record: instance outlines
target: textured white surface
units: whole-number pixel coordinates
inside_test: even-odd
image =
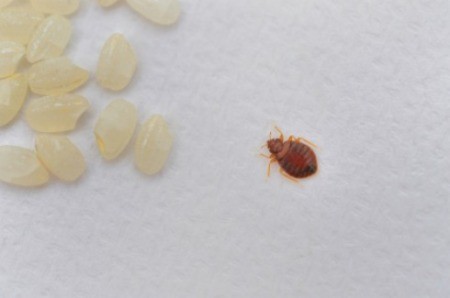
[[[65,184],[54,179],[48,187],[33,191],[0,185],[0,297],[367,297],[450,297],[450,155],[450,1],[274,0],[181,0],[183,15],[175,27],[159,28],[140,17],[121,2],[106,11],[93,1],[85,1],[73,19],[74,36],[67,53],[76,64],[94,71],[103,42],[114,32],[123,32],[135,48],[140,62],[133,82],[122,93],[110,93],[97,86],[94,78],[80,91],[90,99],[93,106],[70,137],[84,152],[89,166],[85,176],[76,184]],[[124,97],[137,105],[141,122],[155,112],[165,115],[175,135],[174,149],[163,174],[153,177],[144,176],[134,169],[130,147],[121,159],[108,164],[99,155],[91,132],[97,115],[112,99]],[[256,156],[273,123],[287,132],[305,137],[319,145],[320,173],[300,187],[281,178],[275,170],[270,180],[265,178],[266,161]],[[2,144],[33,146],[33,134],[22,118],[0,132]]]

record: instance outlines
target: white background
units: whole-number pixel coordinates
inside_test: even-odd
[[[123,2],[105,11],[94,1],[84,1],[80,11],[72,17],[75,32],[67,54],[74,62],[94,72],[102,43],[114,32],[123,32],[134,46],[140,62],[133,83],[121,93],[102,91],[93,78],[79,92],[90,99],[92,107],[69,137],[84,151],[89,169],[80,181],[71,185],[53,179],[46,188],[21,189],[2,184],[0,203],[0,297],[379,297],[450,297],[450,1],[362,0],[181,0],[182,16],[176,27],[159,28],[135,14]],[[113,98],[124,97],[137,105],[141,122],[154,113],[164,114],[175,136],[174,148],[166,168],[159,176],[147,177],[134,170],[131,145],[119,160],[105,163],[98,154],[91,131],[97,115]],[[287,133],[305,137],[318,145],[319,174],[297,185],[280,177],[275,165],[270,179],[265,179],[267,161],[257,156],[275,123]],[[33,133],[21,117],[0,132],[1,143],[33,147]]]

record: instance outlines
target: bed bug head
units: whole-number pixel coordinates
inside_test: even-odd
[[[272,154],[276,154],[282,151],[283,147],[283,141],[279,138],[272,138],[274,139],[269,139],[267,142],[267,146],[269,150]]]
[[[267,142],[267,146],[269,150],[272,154],[276,154],[282,151],[283,149],[284,137],[282,132],[276,125],[275,128],[279,133],[281,135],[277,138],[272,138],[272,131],[270,131],[269,135],[269,139]]]

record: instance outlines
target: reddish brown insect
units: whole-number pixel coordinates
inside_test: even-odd
[[[285,142],[283,134],[279,128],[275,127],[275,128],[281,135],[277,138],[270,137],[266,144],[271,154],[270,156],[264,156],[270,159],[267,175],[270,176],[270,167],[273,162],[278,162],[280,166],[280,172],[288,178],[297,181],[296,179],[305,178],[315,174],[318,169],[317,160],[315,153],[308,145],[315,147],[313,143],[301,138],[295,138],[294,136],[290,136]]]

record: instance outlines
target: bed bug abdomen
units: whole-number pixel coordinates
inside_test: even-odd
[[[305,178],[312,175],[316,172],[318,167],[317,162],[316,156],[313,150],[307,145],[299,142],[293,141],[285,141],[290,143],[289,149],[287,152],[282,158],[278,159],[279,164],[287,174],[296,178]]]

